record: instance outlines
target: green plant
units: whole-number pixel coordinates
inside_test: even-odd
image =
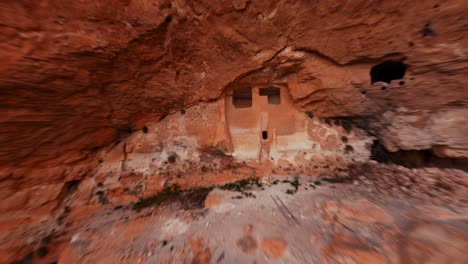
[[[242,194],[246,197],[250,197],[255,198],[255,197],[256,196],[251,193],[246,191],[251,189],[251,186],[255,184],[259,189],[263,186],[258,182],[258,179],[244,179],[239,181],[225,184],[226,185],[219,186],[220,189],[240,192]]]
[[[136,211],[139,211],[144,208],[152,206],[157,206],[166,201],[180,194],[180,190],[179,186],[176,184],[165,188],[159,193],[150,197],[141,199],[133,205],[132,209]]]
[[[331,178],[322,178],[322,180],[327,182],[330,183],[346,183],[351,181],[351,179],[346,177],[341,177],[339,178],[333,177]]]
[[[256,197],[253,193],[249,192],[243,192],[243,195],[246,197],[256,198]]]
[[[213,188],[213,186],[208,186],[204,187],[198,187],[193,189],[181,190],[177,194],[170,197],[165,202],[174,202],[179,205],[185,210],[194,209],[199,209],[204,208],[204,202],[207,196]]]
[[[142,131],[142,132],[146,134],[147,132],[148,134],[148,127],[147,126],[143,126]]]
[[[300,178],[296,177],[291,181],[287,179],[282,181],[284,183],[288,183],[294,187],[294,189],[289,189],[285,192],[288,194],[293,194],[297,192],[298,190],[299,184],[300,186],[299,179]]]
[[[212,147],[214,148],[206,148],[202,150],[206,152],[210,155],[216,157],[225,157],[229,156],[225,154],[225,152],[218,148],[216,148]]]
[[[259,188],[263,187],[262,186],[262,184],[257,180],[258,181],[253,181],[254,184]]]
[[[295,177],[290,183],[295,189],[296,193],[297,192],[299,185],[300,185],[298,177]]]
[[[351,132],[352,128],[352,126],[350,122],[346,120],[343,120],[342,122],[342,126],[345,131],[349,134]]]
[[[225,190],[229,190],[233,191],[242,192],[246,189],[248,189],[248,186],[251,184],[256,182],[258,180],[254,179],[244,179],[239,181],[231,183],[228,183],[219,187],[220,189]]]

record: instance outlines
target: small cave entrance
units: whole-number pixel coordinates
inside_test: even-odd
[[[268,98],[268,103],[271,104],[280,104],[281,102],[280,92],[280,88],[274,87],[270,87],[266,88],[260,88],[259,91],[259,95],[262,96],[267,96]]]
[[[262,138],[263,140],[267,140],[268,138],[268,131],[262,131]]]
[[[436,156],[431,149],[415,150],[401,150],[394,152],[389,152],[379,140],[375,140],[371,149],[371,159],[381,163],[397,164],[409,168],[422,168],[426,167],[447,168],[457,169],[465,171],[468,171],[468,158],[453,158]]]
[[[407,67],[403,62],[399,61],[386,61],[372,67],[370,71],[371,79],[371,84],[378,82],[384,82],[389,83],[393,80],[402,79],[406,73]]]
[[[252,107],[252,91],[250,87],[240,87],[242,88],[238,88],[234,89],[233,94],[233,104],[235,108],[247,108]]]

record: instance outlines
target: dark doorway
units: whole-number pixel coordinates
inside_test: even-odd
[[[266,131],[262,131],[262,138],[263,140],[267,140],[268,138],[268,132]]]
[[[250,87],[241,87],[243,88],[238,88],[234,89],[233,96],[233,105],[237,108],[245,108],[252,107],[252,91]]]
[[[399,61],[386,61],[382,63],[372,67],[370,72],[371,78],[371,84],[375,83],[376,82],[384,82],[389,83],[393,80],[402,79],[404,76],[406,72],[407,66],[403,63]]]
[[[268,103],[271,104],[279,104],[281,103],[280,92],[280,88],[274,87],[269,87],[267,88],[260,88],[259,91],[259,95],[262,96],[268,96]]]

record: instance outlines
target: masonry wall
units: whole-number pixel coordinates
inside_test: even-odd
[[[261,96],[259,90],[270,86],[254,86],[252,89],[252,107],[235,108],[233,97],[233,91],[229,92],[226,97],[226,117],[234,149],[233,155],[239,158],[266,160],[264,159],[275,160],[281,152],[296,150],[310,149],[311,145],[306,134],[306,115],[295,108],[293,104],[287,88],[275,86],[280,89],[280,104],[272,104],[268,102],[268,96]],[[265,134],[262,137],[262,132],[267,134],[267,138],[264,138]]]

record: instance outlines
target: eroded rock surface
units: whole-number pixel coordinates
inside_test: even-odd
[[[105,259],[107,255],[88,245],[97,230],[85,231],[75,223],[87,223],[107,236],[109,225],[126,228],[119,211],[168,191],[194,189],[198,191],[184,193],[187,202],[181,208],[189,211],[200,206],[207,187],[244,179],[261,178],[271,184],[274,177],[343,178],[366,189],[355,200],[333,199],[317,207],[320,217],[327,222],[336,209],[341,212],[336,219],[347,225],[398,225],[399,230],[411,230],[404,253],[392,244],[376,249],[352,234],[339,231],[326,235],[304,234],[304,243],[320,245],[321,253],[306,260],[351,262],[356,260],[413,262],[421,256],[433,255],[437,261],[455,263],[463,258],[457,247],[439,248],[438,243],[452,236],[454,226],[434,227],[440,235],[429,238],[398,222],[398,214],[367,195],[431,202],[446,209],[425,209],[456,220],[467,215],[457,209],[466,207],[466,176],[468,155],[467,68],[468,41],[466,26],[467,2],[462,0],[438,1],[268,1],[105,0],[101,1],[19,0],[0,3],[0,191],[0,218],[1,262],[37,258],[28,253],[35,249],[42,255],[49,240],[65,246],[64,236],[74,242],[59,256],[62,262],[83,262],[82,254],[89,251],[93,260]],[[297,244],[278,235],[259,236],[257,224],[244,222],[255,226],[242,245],[252,258],[295,259]],[[99,242],[120,252],[109,261],[136,261],[134,251],[119,242],[135,238],[147,247],[138,258],[155,258],[156,244],[146,228],[154,223],[164,225],[153,215],[136,230],[128,229],[122,236]],[[214,248],[213,237],[195,234],[184,239],[180,259],[168,257],[167,262],[216,262],[233,257]],[[416,155],[418,168],[427,166],[440,167],[415,170],[369,162],[375,153],[376,142],[389,154],[410,151],[399,160]],[[237,203],[213,192],[205,202],[211,211],[229,218]],[[252,112],[235,106],[236,90],[247,88],[250,92]],[[48,248],[50,261],[56,261],[60,248]],[[185,230],[187,224],[179,219],[168,222]],[[396,237],[399,232],[391,230],[381,236]],[[456,245],[464,244],[463,237],[453,237]],[[280,98],[271,98],[270,88],[277,91]],[[177,256],[170,247],[165,246],[168,256]],[[55,235],[75,231],[77,236]],[[145,233],[139,239],[127,233]],[[191,221],[200,216],[184,215]],[[450,251],[449,255],[440,255],[437,251]],[[239,248],[232,242],[228,248]]]
[[[221,2],[203,1],[195,3],[188,1],[101,1],[97,5],[92,1],[53,1],[41,2],[23,0],[1,3],[2,67],[0,77],[3,104],[1,150],[3,166],[36,166],[44,162],[48,164],[69,164],[85,158],[95,149],[109,144],[131,129],[141,128],[145,122],[199,102],[218,98],[227,88],[245,83],[282,83],[287,85],[298,106],[321,117],[366,116],[388,111],[398,112],[405,111],[420,115],[459,110],[466,107],[466,40],[463,20],[467,9],[465,1],[415,3],[410,1],[395,1],[391,3],[346,1],[338,3],[320,2],[315,3],[280,1],[257,1]],[[385,91],[381,91],[382,83],[370,84],[369,68],[388,59],[403,60],[408,69],[403,81],[392,82]],[[400,139],[387,144],[399,148],[413,148],[420,145],[419,139],[400,135]],[[466,142],[454,142],[436,137],[432,143],[429,139],[424,145],[447,145],[453,148],[466,148]],[[419,129],[420,124],[407,122],[408,129]],[[460,132],[456,130],[444,132],[457,137]],[[439,129],[428,124],[424,131]],[[388,133],[382,131],[381,138],[386,138]],[[396,128],[400,123],[391,122]]]
[[[230,263],[247,262],[268,263],[276,262],[307,263],[463,263],[467,260],[463,250],[468,245],[466,220],[467,216],[466,204],[454,210],[450,206],[466,197],[462,194],[452,196],[452,201],[437,206],[437,196],[423,200],[409,196],[373,195],[368,193],[366,185],[360,180],[355,183],[333,183],[322,180],[320,184],[314,177],[300,177],[297,192],[292,194],[288,192],[294,179],[285,177],[258,186],[254,184],[248,188],[249,195],[240,191],[212,190],[218,195],[223,195],[224,199],[215,207],[201,206],[186,211],[177,200],[157,207],[150,207],[137,212],[127,206],[117,209],[109,208],[92,213],[81,220],[68,216],[66,221],[71,221],[70,233],[56,233],[46,245],[50,252],[47,256],[51,259],[59,257],[59,263],[78,263],[100,261],[156,263]],[[424,170],[413,170],[420,177],[425,175]],[[215,208],[223,207],[227,210],[220,211]],[[77,209],[71,208],[71,215]],[[209,194],[205,200],[212,199]],[[35,257],[40,260],[48,258]]]

